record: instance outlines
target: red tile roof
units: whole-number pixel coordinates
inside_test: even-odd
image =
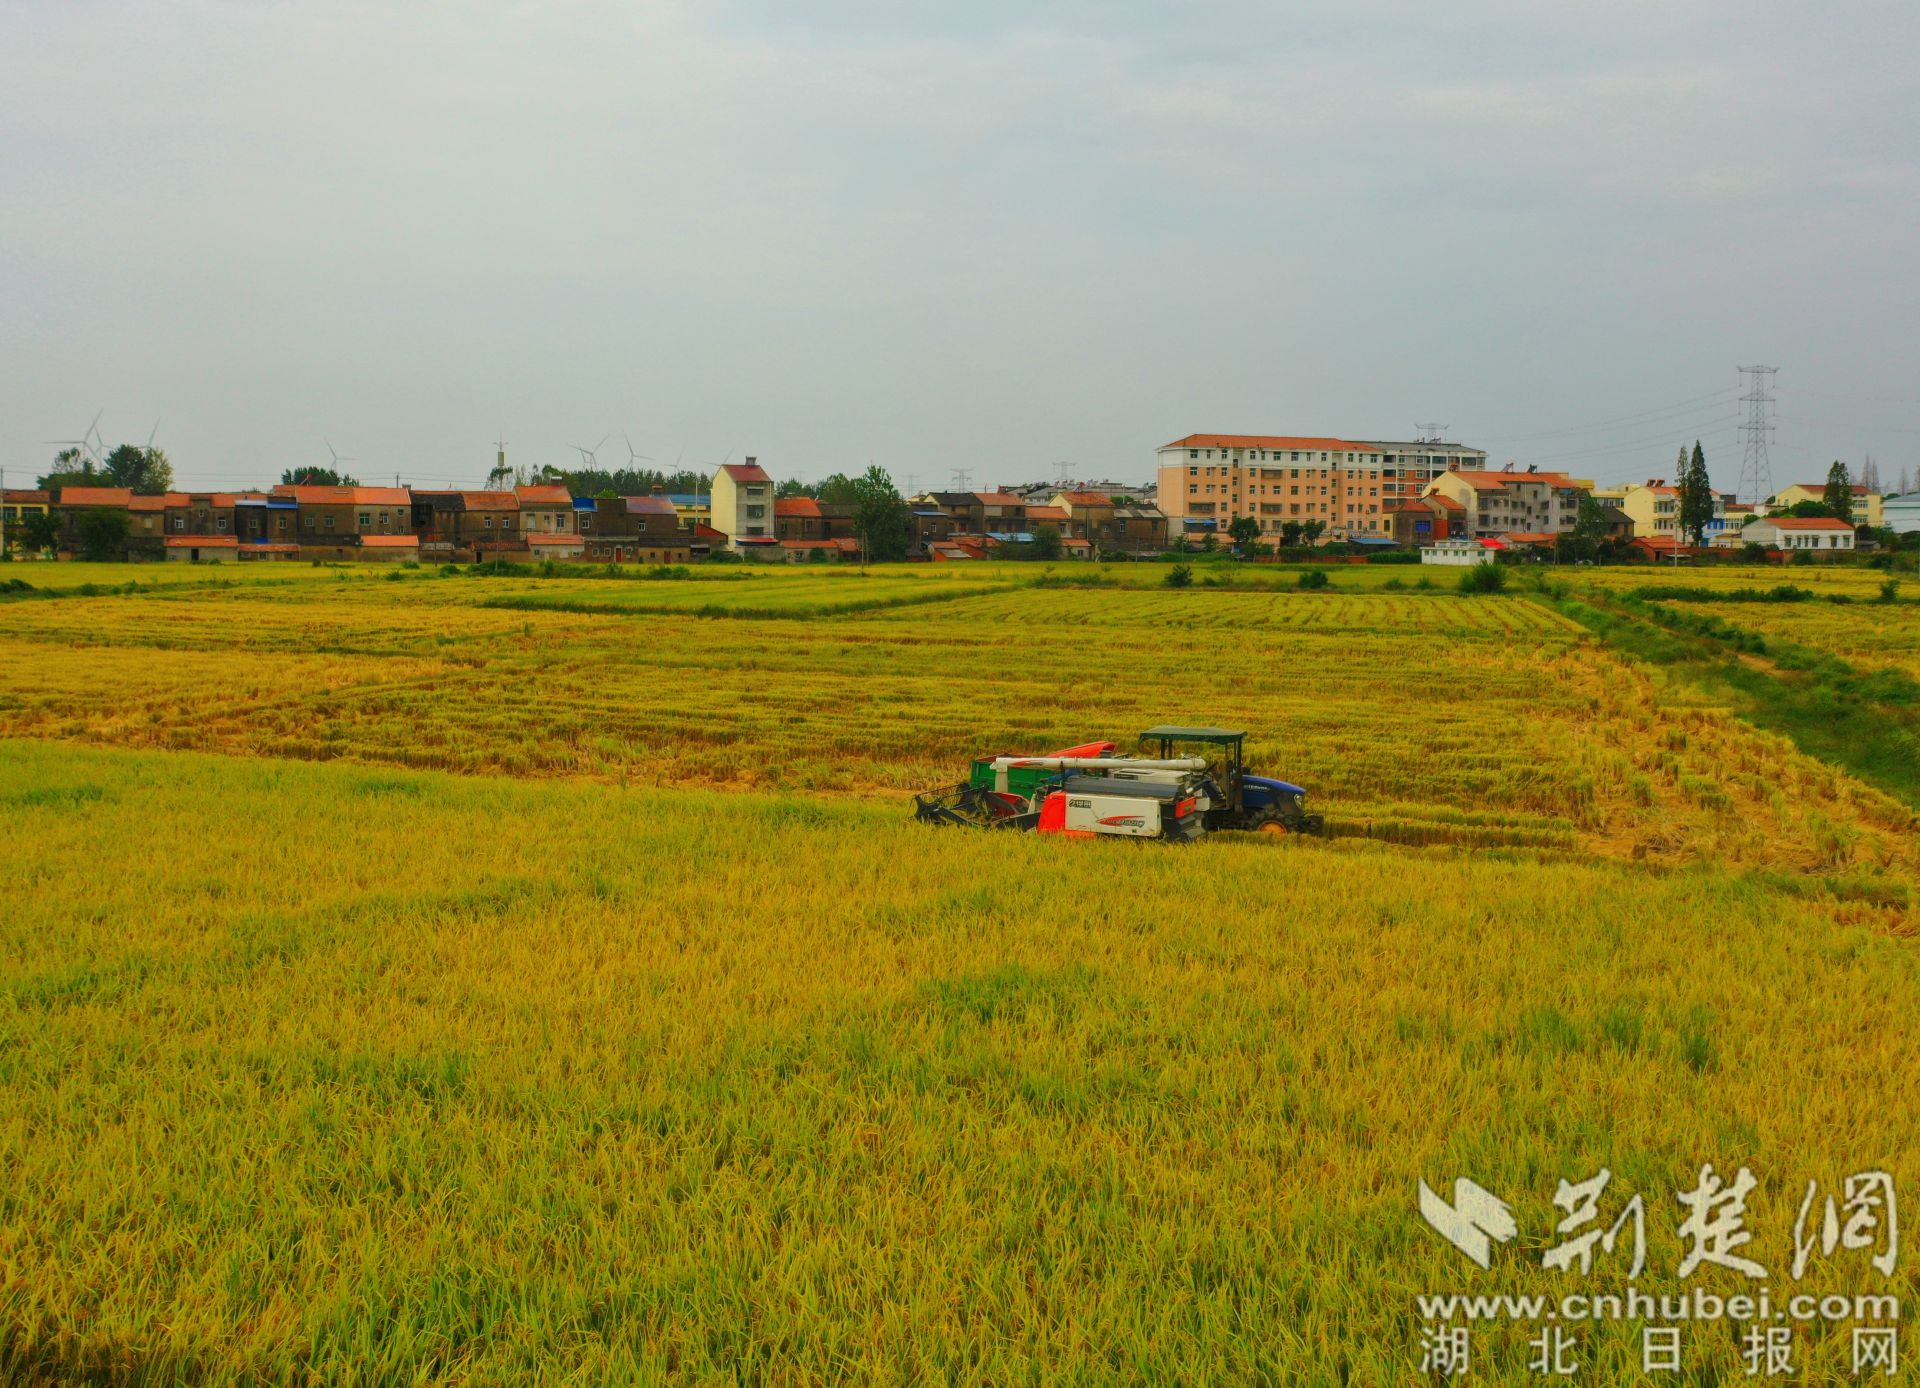
[[[1794,484],[1790,487],[1781,490],[1788,490],[1797,489],[1815,493],[1823,493],[1826,486],[1825,482],[1807,484]],[[1851,484],[1851,492],[1856,495],[1869,495],[1869,490],[1864,484]]]
[[[816,498],[801,496],[777,499],[774,508],[776,517],[790,517],[817,518],[821,516],[820,504]]]
[[[1162,448],[1234,448],[1291,451],[1339,451],[1378,452],[1371,445],[1327,437],[1192,434],[1168,444]]]
[[[160,512],[168,508],[170,503],[184,506],[184,498],[177,502],[166,496],[143,496],[137,495],[130,498],[126,506],[129,511],[137,513]]]
[[[52,493],[46,490],[20,489],[4,489],[4,500],[11,503],[22,504],[50,504]]]
[[[466,510],[519,510],[519,499],[515,491],[460,491],[459,495]]]
[[[127,488],[95,487],[64,487],[59,492],[60,504],[64,506],[128,506],[132,498],[132,491]]]
[[[664,515],[677,517],[678,512],[675,506],[667,497],[647,495],[623,498],[629,514],[644,515]]]
[[[578,535],[568,535],[531,533],[525,536],[525,543],[530,546],[547,547],[571,546],[580,548],[584,543],[584,538]],[[613,537],[619,539],[629,537]]]
[[[296,502],[306,505],[411,505],[412,493],[406,488],[277,484],[273,490],[276,495],[292,497]]]
[[[239,541],[233,536],[167,536],[164,542],[166,548],[230,548],[237,547]]]
[[[1070,520],[1070,512],[1062,507],[1047,505],[1027,507],[1027,518],[1029,522],[1064,522]]]
[[[1108,494],[1095,491],[1070,491],[1061,494],[1068,506],[1109,506],[1113,504],[1112,499]]]
[[[1786,530],[1854,531],[1855,526],[1836,518],[1816,517],[1805,518],[1766,516],[1759,523],[1771,524]]]
[[[567,486],[555,484],[517,486],[515,493],[522,504],[556,505],[571,506],[572,496]]]
[[[417,547],[419,543],[418,537],[411,535],[363,535],[358,537],[361,547],[400,548],[398,547]]]
[[[1025,505],[1024,500],[1018,496],[1003,492],[975,493],[976,498],[981,505],[1005,507],[1010,506],[1020,507]]]
[[[723,465],[721,469],[736,483],[766,483],[772,480],[764,470],[757,465],[743,464],[739,465]]]

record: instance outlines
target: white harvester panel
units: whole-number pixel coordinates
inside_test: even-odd
[[[1067,797],[1065,824],[1066,830],[1144,837],[1160,837],[1162,802],[1146,797],[1069,793]]]

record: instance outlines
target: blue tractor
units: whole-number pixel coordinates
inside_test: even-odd
[[[1245,732],[1203,727],[1158,726],[1141,733],[1141,741],[1157,748],[1154,754],[1163,761],[1178,755],[1198,755],[1206,758],[1213,787],[1218,791],[1204,817],[1207,830],[1245,830],[1268,833],[1324,833],[1324,816],[1307,812],[1307,790],[1293,783],[1246,773],[1244,754]]]

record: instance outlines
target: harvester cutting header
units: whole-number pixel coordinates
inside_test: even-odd
[[[1106,835],[1190,842],[1213,830],[1228,829],[1275,833],[1321,833],[1324,817],[1306,812],[1306,790],[1289,782],[1247,774],[1244,762],[1244,732],[1214,728],[1161,726],[1146,730],[1139,740],[1156,755],[1119,756],[1114,741],[1091,743],[1040,756],[1008,754],[975,759],[968,780],[950,788],[915,796],[915,818],[929,824],[1026,830],[1076,837]]]

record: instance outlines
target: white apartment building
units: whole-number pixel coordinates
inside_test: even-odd
[[[750,456],[740,465],[723,465],[716,470],[711,485],[711,525],[729,537],[729,547],[738,550],[744,546],[777,544],[774,516],[774,486],[771,477]]]
[[[1385,515],[1381,453],[1371,445],[1328,437],[1191,434],[1158,449],[1157,496],[1175,536],[1218,531],[1223,537],[1235,518],[1251,515],[1264,535],[1276,538],[1287,523],[1321,522],[1325,540],[1392,534],[1390,518]]]

